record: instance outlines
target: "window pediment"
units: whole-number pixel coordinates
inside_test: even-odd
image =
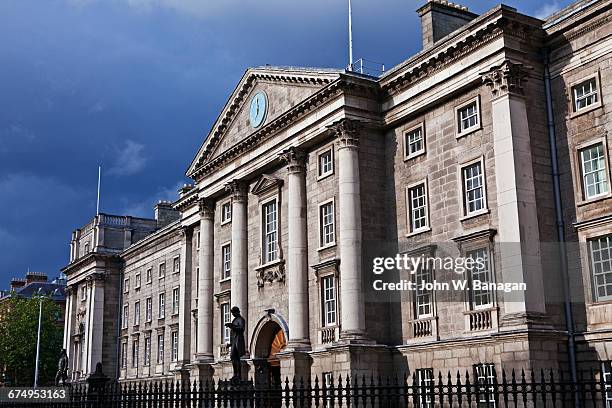
[[[251,193],[259,196],[276,189],[280,189],[283,183],[283,180],[267,174],[263,174],[257,182],[252,188]]]

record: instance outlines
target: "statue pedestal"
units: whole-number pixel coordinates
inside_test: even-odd
[[[247,406],[248,403],[254,401],[255,387],[251,380],[243,380],[234,379],[230,380],[219,380],[217,393],[221,401],[225,401],[229,403],[229,406]]]

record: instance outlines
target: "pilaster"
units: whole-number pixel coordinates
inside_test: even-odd
[[[543,276],[540,261],[540,242],[532,157],[527,112],[524,96],[524,88],[530,67],[506,59],[500,65],[491,67],[487,72],[482,73],[482,80],[490,88],[492,95],[492,114],[498,213],[498,231],[502,281],[508,283],[526,283],[527,289],[524,293],[512,292],[512,299],[505,299],[504,314],[501,324],[508,326],[524,325],[545,313]]]
[[[94,272],[86,278],[89,290],[87,341],[85,375],[94,372],[97,362],[102,362],[102,353],[103,339],[105,335],[104,330],[104,286],[106,275],[102,272]]]
[[[178,335],[179,339],[178,360],[176,365],[177,369],[184,370],[186,365],[190,363],[191,335],[191,304],[192,300],[191,296],[192,270],[192,229],[185,227],[179,228],[180,240],[180,256],[179,260],[180,264],[179,273],[179,316]]]

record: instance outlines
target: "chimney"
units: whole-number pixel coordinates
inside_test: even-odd
[[[429,0],[426,4],[418,9],[417,12],[421,19],[421,24],[423,49],[433,46],[437,41],[461,27],[478,16],[478,15],[471,12],[464,6],[444,0]]]
[[[19,289],[25,286],[26,284],[26,280],[24,279],[13,278],[12,280],[11,278],[10,287],[11,291]]]
[[[29,285],[30,283],[37,282],[47,282],[47,276],[45,273],[37,272],[27,272],[26,275],[26,285]]]
[[[174,209],[171,201],[160,201],[154,206],[155,212],[155,218],[157,221],[157,228],[161,228],[173,222],[178,220],[180,217],[180,212]]]

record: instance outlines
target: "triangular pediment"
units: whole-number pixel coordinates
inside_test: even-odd
[[[198,168],[221,155],[249,136],[259,131],[278,118],[313,95],[340,76],[341,71],[328,69],[306,68],[282,68],[266,66],[247,70],[238,84],[199,150],[187,171],[187,175],[191,177]],[[252,97],[259,92],[263,92],[267,98],[267,111],[263,123],[255,127],[250,122],[250,106]]]
[[[283,180],[272,176],[271,175],[263,174],[257,182],[252,188],[251,193],[255,195],[260,195],[273,189],[278,189],[283,184]]]

